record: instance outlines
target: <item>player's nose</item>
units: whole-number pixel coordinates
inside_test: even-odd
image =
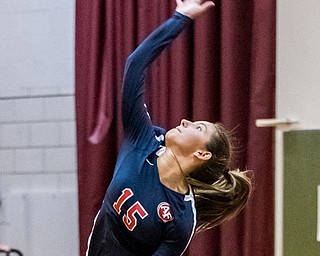
[[[184,119],[182,119],[181,122],[181,126],[185,127],[185,128],[193,124],[191,121]]]

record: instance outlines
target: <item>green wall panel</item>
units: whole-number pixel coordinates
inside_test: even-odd
[[[284,133],[284,189],[283,230],[283,256],[320,256],[320,242],[317,241],[317,217],[318,185],[320,185],[320,130],[306,130],[304,131],[292,131]]]

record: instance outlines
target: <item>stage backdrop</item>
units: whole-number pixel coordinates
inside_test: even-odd
[[[268,256],[273,255],[273,218],[274,214],[273,157],[273,134],[270,128],[255,128],[256,118],[274,118],[275,68],[275,34],[276,0],[256,0],[244,1],[224,0],[216,2],[216,7],[194,22],[152,66],[148,73],[147,88],[148,104],[149,111],[153,118],[154,123],[168,129],[179,124],[181,119],[220,121],[229,129],[235,129],[235,135],[239,138],[237,166],[253,170],[255,179],[254,194],[248,206],[239,217],[212,230],[195,237],[186,255],[193,256]],[[122,136],[122,130],[120,118],[120,95],[123,70],[126,58],[149,33],[173,13],[175,5],[175,0],[76,0],[76,100],[80,228],[81,256],[85,255],[88,236],[92,228],[93,220],[100,206],[112,174]]]

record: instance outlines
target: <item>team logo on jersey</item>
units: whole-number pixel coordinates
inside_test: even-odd
[[[173,216],[172,216],[170,208],[170,204],[167,203],[167,202],[163,202],[159,204],[157,208],[158,215],[163,222],[165,222],[165,223],[173,220]]]

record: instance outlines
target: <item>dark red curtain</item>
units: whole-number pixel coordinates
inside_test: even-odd
[[[148,74],[147,87],[148,102],[148,108],[155,124],[168,128],[176,126],[182,119],[220,121],[229,129],[233,129],[239,140],[239,147],[236,163],[239,167],[254,170],[254,193],[247,207],[236,219],[195,237],[186,255],[223,256],[268,256],[273,255],[274,236],[273,231],[274,201],[273,170],[273,136],[271,128],[255,128],[255,119],[260,118],[274,118],[275,68],[275,32],[276,0],[248,0],[244,1],[224,0],[215,2],[217,6],[195,21],[151,67]],[[175,1],[143,0],[76,0],[76,101],[78,164],[80,233],[81,256],[85,255],[88,236],[92,228],[93,220],[100,206],[112,174],[122,136],[122,129],[120,119],[120,90],[125,59],[149,33],[172,14],[175,7]]]

